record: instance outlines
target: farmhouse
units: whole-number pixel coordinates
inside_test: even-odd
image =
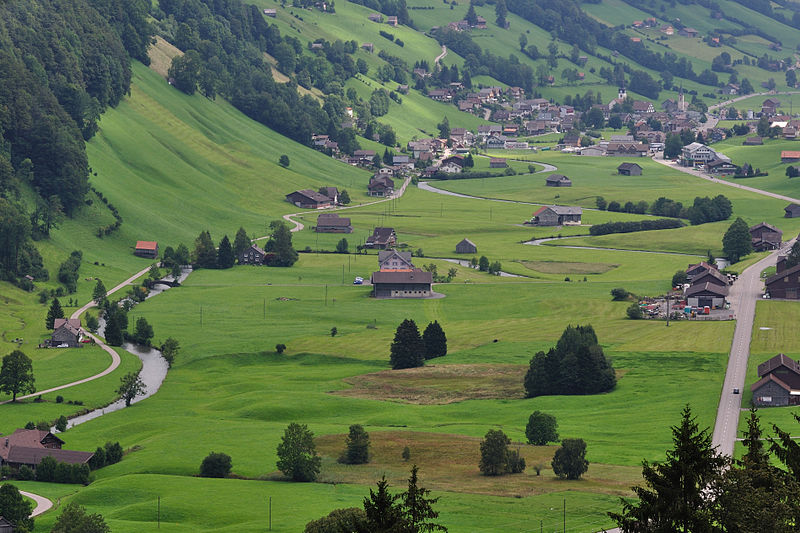
[[[368,237],[365,243],[365,248],[384,249],[394,246],[396,243],[396,234],[394,228],[384,227],[376,227],[374,230],[372,235]]]
[[[758,136],[753,136],[755,137],[748,137],[743,143],[744,146],[759,146],[763,145],[763,141],[762,137]]]
[[[551,174],[545,178],[546,186],[553,187],[572,187],[572,181],[564,175],[556,174]]]
[[[696,38],[697,37],[699,32],[696,29],[688,27],[686,27],[679,30],[679,35],[686,37],[692,38]]]
[[[773,97],[765,99],[762,105],[761,111],[762,115],[772,116],[777,114],[777,111],[781,104],[779,100]]]
[[[758,252],[770,250],[774,250],[780,247],[782,240],[782,231],[770,224],[763,222],[749,228],[752,240],[752,244],[755,251]]]
[[[800,161],[800,151],[781,151],[781,161],[784,163],[792,162],[796,162]]]
[[[477,253],[477,247],[473,242],[466,238],[465,238],[455,246],[456,253],[465,254],[469,253],[473,254]]]
[[[692,286],[697,285],[710,284],[719,287],[727,287],[729,284],[727,276],[722,274],[715,268],[710,268],[693,276],[691,282]]]
[[[80,319],[72,319],[58,318],[54,320],[54,330],[48,343],[52,347],[61,346],[65,345],[72,348],[81,346],[80,341],[81,334],[80,327]]]
[[[0,466],[8,466],[15,470],[24,465],[34,470],[44,457],[51,457],[57,461],[70,464],[86,464],[95,453],[60,449],[65,442],[48,431],[42,430],[35,430],[17,429],[12,435],[0,436]]]
[[[696,277],[700,275],[709,270],[717,270],[717,267],[704,261],[696,264],[690,264],[686,270],[687,278],[690,282]]]
[[[323,213],[318,216],[315,232],[320,233],[352,233],[353,230],[350,218],[345,217],[341,217],[337,214],[333,213]]]
[[[728,159],[716,158],[706,164],[706,168],[708,172],[717,174],[724,173],[732,173],[737,171],[738,167],[730,162]]]
[[[776,267],[776,273],[765,280],[766,292],[774,299],[800,299],[800,264],[787,268],[785,257],[780,257]]]
[[[379,177],[372,177],[368,185],[368,195],[375,197],[383,197],[390,196],[394,191],[394,181],[387,176],[383,176]]]
[[[338,203],[339,192],[337,187],[321,187],[318,192],[323,195],[330,199],[333,205],[339,204]]]
[[[800,364],[781,353],[758,365],[757,371],[760,379],[751,386],[753,404],[757,407],[762,407],[796,405],[800,404]]]
[[[784,208],[785,212],[784,218],[795,218],[800,217],[800,205],[796,204],[790,204]]]
[[[292,192],[286,196],[286,200],[290,203],[298,207],[305,209],[319,209],[329,207],[332,205],[331,199],[324,195],[309,189]]]
[[[609,142],[607,149],[607,155],[610,156],[646,157],[649,150],[649,146],[641,143],[625,142]]]
[[[158,246],[157,242],[153,241],[137,241],[134,251],[134,255],[141,257],[154,259],[158,257]]]
[[[642,175],[642,167],[635,163],[629,163],[625,162],[618,166],[617,170],[620,175],[635,176]]]
[[[581,222],[582,208],[569,206],[543,206],[534,213],[530,223],[535,225],[542,226],[579,225]]]
[[[260,249],[257,245],[253,244],[248,248],[241,252],[237,258],[240,265],[260,265],[264,264],[267,254],[264,250]]]
[[[391,250],[384,250],[379,252],[378,256],[379,270],[383,271],[390,270],[407,270],[415,268],[411,260],[412,256],[411,252],[399,252],[393,249]]]
[[[460,155],[452,155],[442,160],[439,169],[441,172],[452,173],[460,173],[464,166],[464,157]]]
[[[433,280],[431,272],[424,271],[420,269],[414,269],[410,270],[390,270],[373,272],[371,279],[371,283],[373,286],[373,296],[377,298],[423,298],[431,296],[432,292],[431,286]]]
[[[706,307],[719,308],[723,307],[725,303],[725,299],[728,294],[728,285],[722,286],[709,282],[694,284],[687,289],[684,296],[686,297],[688,306],[701,307]]]

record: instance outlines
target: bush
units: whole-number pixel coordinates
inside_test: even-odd
[[[545,445],[549,442],[557,441],[558,437],[557,428],[557,422],[555,416],[536,410],[530,415],[525,432],[528,442],[534,445],[541,446]]]
[[[119,442],[114,443],[108,442],[105,445],[106,464],[109,465],[115,464],[121,461],[123,457],[123,450]]]
[[[619,233],[625,233],[666,229],[672,229],[684,227],[685,225],[681,220],[675,219],[654,219],[652,220],[618,222],[610,222],[602,224],[593,225],[590,229],[590,236],[603,235]],[[609,204],[609,211],[611,211],[611,204]]]
[[[67,428],[68,422],[67,418],[63,415],[61,415],[56,421],[54,425],[56,430],[60,432],[64,432]]]
[[[623,301],[629,298],[630,293],[626,289],[622,288],[615,288],[611,290],[612,300],[615,301]]]
[[[636,303],[632,303],[626,310],[627,317],[632,320],[639,320],[644,318],[644,315],[640,306]]]
[[[589,462],[585,459],[586,451],[586,443],[581,439],[563,439],[561,448],[556,451],[551,464],[554,472],[559,478],[573,480],[579,479],[588,469]]]
[[[683,284],[687,283],[688,277],[686,272],[682,270],[678,270],[672,277],[671,286],[674,287],[682,286]]]
[[[217,478],[224,478],[231,472],[232,466],[232,460],[228,454],[211,452],[210,454],[203,459],[200,469],[200,477]]]
[[[276,344],[275,349],[276,353],[279,354],[281,354],[285,352],[286,346],[285,344],[279,343],[280,344]]]
[[[21,481],[32,481],[36,478],[33,470],[26,465],[21,465],[17,473],[17,478]]]
[[[57,395],[56,399],[56,403],[63,403],[64,399],[63,396],[59,395]]]

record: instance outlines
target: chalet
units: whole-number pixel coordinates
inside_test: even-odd
[[[473,27],[476,29],[486,29],[487,27],[487,23],[486,19],[480,16],[476,16],[476,23]]]
[[[628,157],[647,157],[649,150],[649,146],[641,143],[613,142],[609,142],[607,149],[607,156]]]
[[[338,204],[339,193],[338,188],[334,187],[322,187],[318,192],[323,195],[330,199],[333,205]]]
[[[543,206],[534,213],[530,223],[534,225],[543,226],[580,225],[581,221],[582,210],[580,207],[562,206]]]
[[[755,137],[747,137],[745,141],[743,143],[744,146],[760,146],[764,144],[763,141],[762,137],[758,136],[753,136]]]
[[[782,231],[770,224],[763,222],[749,228],[751,236],[754,251],[758,252],[778,249],[782,241]]]
[[[506,94],[511,97],[517,99],[521,98],[524,94],[525,93],[524,89],[520,87],[514,86],[515,87],[510,87],[506,89]]]
[[[462,172],[464,165],[464,157],[460,155],[453,155],[443,159],[439,168],[441,172],[454,173],[458,173]]]
[[[507,124],[503,126],[503,135],[517,135],[519,131],[519,126],[516,124]]]
[[[431,287],[433,282],[432,273],[418,269],[412,269],[410,270],[390,270],[373,272],[371,279],[371,283],[373,287],[373,296],[377,298],[423,298],[432,296],[432,291]]]
[[[717,270],[717,267],[704,261],[694,264],[690,264],[686,270],[687,278],[690,282],[696,277],[700,275],[709,270]]]
[[[321,193],[308,189],[293,192],[285,196],[287,201],[292,204],[303,209],[319,209],[331,207],[332,203],[331,199]]]
[[[782,129],[782,134],[784,139],[791,140],[797,139],[798,133],[798,129],[794,126],[788,125]]]
[[[490,157],[489,167],[492,168],[504,168],[508,167],[508,165],[506,159],[500,158],[496,158],[492,157],[491,159]]]
[[[728,294],[728,285],[721,286],[710,282],[692,284],[683,294],[687,301],[687,305],[695,307],[703,307],[720,308],[725,305],[725,300]]]
[[[580,155],[585,156],[606,156],[607,145],[592,145],[594,146],[585,147],[580,150]]]
[[[396,16],[388,16],[387,19],[386,23],[389,25],[394,26],[398,26],[398,17]]]
[[[572,187],[572,181],[567,177],[563,175],[559,174],[551,174],[545,178],[546,186],[553,187]]]
[[[692,276],[691,285],[700,285],[709,284],[721,287],[726,287],[730,284],[727,276],[721,273],[715,268],[711,268]]]
[[[58,462],[70,464],[87,464],[95,453],[61,449],[64,441],[46,430],[37,430],[17,429],[13,434],[0,437],[0,466],[8,466],[15,471],[24,465],[34,470],[44,457],[51,457]]]
[[[785,163],[792,162],[796,162],[800,161],[800,151],[788,151],[784,150],[786,151],[781,151],[781,162]]]
[[[240,265],[264,265],[267,255],[267,253],[256,245],[253,243],[250,247],[242,251],[237,258]]]
[[[493,135],[487,139],[486,143],[487,149],[505,149],[505,145],[508,140],[508,138],[502,135]]]
[[[265,8],[263,11],[264,15],[269,17],[276,18],[277,14],[277,10],[275,9]]]
[[[778,354],[767,361],[758,365],[757,371],[760,379],[751,386],[753,405],[757,407],[776,407],[800,404],[800,364],[783,354]]]
[[[510,119],[510,112],[504,109],[500,109],[495,111],[492,115],[492,120],[496,122],[501,122],[506,121]]]
[[[664,143],[666,138],[666,134],[662,131],[645,129],[637,131],[636,138],[639,140],[646,140],[649,145],[660,143]]]
[[[786,259],[782,258],[777,264],[776,273],[765,280],[766,292],[774,299],[800,299],[800,264],[787,268],[786,265]]]
[[[419,78],[425,78],[430,76],[431,75],[426,69],[422,68],[414,68],[412,72],[413,72],[413,75]]]
[[[696,29],[688,27],[686,27],[679,30],[679,35],[686,37],[693,38],[697,38],[699,33]]]
[[[459,143],[464,142],[468,132],[465,128],[451,128],[450,133],[450,138],[454,141]]]
[[[761,113],[762,115],[771,116],[776,115],[778,109],[781,105],[781,102],[777,99],[773,97],[765,99],[762,104]]]
[[[717,154],[714,150],[703,144],[694,142],[682,148],[681,163],[684,166],[695,166],[699,164],[705,164],[717,158]]]
[[[728,84],[727,84],[725,88],[725,92],[730,95],[736,95],[738,94],[740,90],[740,86],[736,84],[730,83]]]
[[[487,138],[493,135],[502,135],[502,126],[496,125],[479,125],[477,130],[479,137]]]
[[[668,36],[674,35],[674,27],[670,25],[662,25],[660,29],[661,32]]]
[[[402,154],[404,155],[394,155],[392,160],[392,164],[396,166],[399,165],[407,165],[411,164],[413,169],[413,161],[411,161],[411,156]]]
[[[452,92],[448,89],[435,89],[428,92],[428,97],[434,100],[439,101],[448,101],[452,100],[453,96]]]
[[[800,205],[796,204],[790,204],[784,208],[785,213],[784,218],[796,218],[800,217]]]
[[[315,232],[320,233],[352,233],[353,230],[350,218],[342,217],[335,213],[323,213],[318,216]]]
[[[456,253],[462,254],[466,254],[470,253],[473,254],[477,253],[477,247],[473,242],[466,238],[465,238],[457,244],[455,248]]]
[[[47,344],[52,347],[64,346],[72,348],[81,346],[80,341],[81,336],[80,323],[80,319],[72,319],[58,318],[54,320],[54,330]]]
[[[628,162],[620,164],[617,168],[619,175],[638,176],[642,175],[642,167],[636,163],[626,163]]]
[[[378,255],[379,271],[396,270],[410,270],[415,268],[412,261],[412,256],[411,252],[399,252],[393,249],[379,251]]]
[[[635,113],[655,113],[655,107],[651,102],[635,100],[633,103],[633,109]]]
[[[546,121],[542,120],[534,120],[532,121],[526,121],[524,125],[525,125],[526,133],[529,135],[538,135],[548,133],[551,129]]]
[[[392,247],[396,244],[396,234],[394,228],[384,227],[376,227],[373,232],[373,234],[368,237],[365,243],[365,248],[380,249],[386,249]]]
[[[154,241],[137,241],[134,251],[134,255],[141,257],[154,259],[158,257],[158,243]]]
[[[580,147],[580,136],[576,133],[569,133],[564,136],[563,144],[565,146]]]
[[[735,173],[739,168],[726,158],[719,158],[719,157],[709,161],[706,165],[706,170],[711,173],[714,174]]]
[[[391,196],[394,192],[394,181],[390,178],[386,176],[379,177],[375,177],[371,178],[368,187],[368,195],[375,197],[384,197]]]

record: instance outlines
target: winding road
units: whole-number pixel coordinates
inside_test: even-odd
[[[21,495],[34,501],[36,505],[30,516],[32,518],[44,513],[53,507],[52,501],[42,496],[32,493],[25,491],[19,490]]]

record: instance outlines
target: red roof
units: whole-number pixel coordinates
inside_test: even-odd
[[[781,154],[781,158],[800,159],[800,151],[782,151]]]
[[[547,206],[543,206],[533,213],[534,218],[536,216],[537,216],[547,209]]]
[[[156,250],[157,248],[157,242],[155,241],[137,241],[136,248],[138,250]]]

